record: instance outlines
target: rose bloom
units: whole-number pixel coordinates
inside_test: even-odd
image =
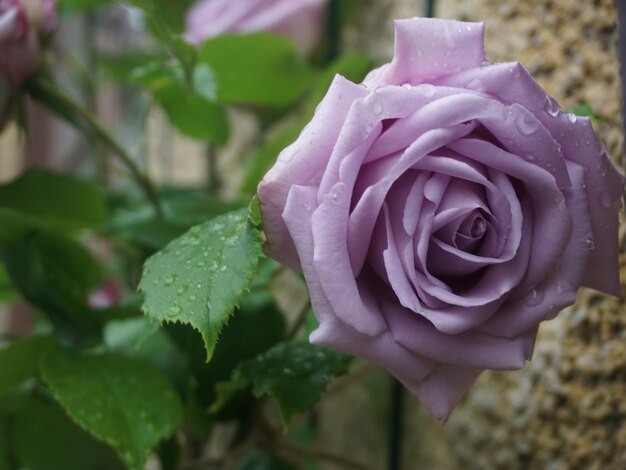
[[[520,369],[531,357],[539,324],[575,301],[580,285],[619,295],[617,230],[623,179],[609,160],[588,119],[564,113],[519,63],[486,64],[483,46],[483,24],[419,18],[397,21],[394,61],[374,71],[359,86],[337,75],[314,117],[293,145],[285,149],[258,187],[269,256],[304,273],[319,326],[309,339],[314,343],[366,358],[390,370],[438,419],[445,421],[458,401],[484,369]]]
[[[198,44],[205,40],[221,34],[231,34],[267,31],[293,39],[299,50],[305,53],[311,51],[319,38],[324,21],[324,10],[328,0],[203,0],[196,3],[189,11],[187,17],[187,31],[186,36],[189,42]]]

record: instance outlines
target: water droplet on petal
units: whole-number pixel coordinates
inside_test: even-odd
[[[566,116],[569,122],[572,123],[576,123],[577,119],[577,117],[575,114],[571,113],[566,113]]]
[[[563,281],[559,281],[557,284],[556,291],[557,295],[561,295],[565,292],[566,288],[564,283]]]
[[[561,110],[558,104],[555,100],[548,96],[547,95],[544,105],[544,109],[546,113],[553,117],[555,117],[559,115],[561,111]]]
[[[310,212],[312,210],[312,206],[311,203],[307,202],[303,204],[303,207],[305,211]]]
[[[532,135],[538,130],[539,126],[539,122],[535,117],[531,116],[525,116],[521,115],[516,122],[516,127],[522,134],[527,135]]]
[[[603,143],[598,139],[596,137],[595,144],[595,149],[598,154],[602,154],[605,150]]]
[[[434,86],[430,84],[422,84],[418,86],[420,87],[419,88],[426,97],[432,97],[436,92],[436,90]]]
[[[592,237],[585,239],[585,245],[587,250],[591,251],[595,249],[595,239]]]
[[[472,80],[467,84],[467,88],[478,91],[484,91],[484,86],[480,79],[476,78]]]
[[[607,208],[611,207],[613,201],[611,196],[610,193],[605,191],[600,196],[600,202],[603,207]]]
[[[412,86],[409,82],[405,83],[401,86],[405,89],[411,89],[412,87]]]
[[[530,290],[524,297],[524,301],[527,305],[532,306],[539,305],[537,304],[541,303],[544,297],[544,293],[543,289],[539,287],[535,287]]]
[[[379,116],[383,113],[384,107],[382,102],[378,100],[377,100],[372,103],[372,113],[373,111],[374,115]]]
[[[529,153],[525,155],[524,154],[524,158],[529,161],[535,161],[536,159],[535,155],[530,153]]]

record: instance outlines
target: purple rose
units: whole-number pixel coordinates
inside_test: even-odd
[[[483,369],[519,369],[531,358],[538,325],[575,301],[580,285],[619,295],[617,230],[623,179],[609,160],[588,119],[564,113],[519,63],[487,64],[483,51],[483,24],[418,18],[397,21],[394,61],[372,72],[360,86],[337,75],[311,122],[293,145],[285,149],[257,189],[267,237],[267,254],[304,273],[320,326],[309,338],[314,343],[364,357],[387,368],[443,422]]]
[[[186,37],[192,43],[197,44],[209,38],[222,34],[231,34],[267,31],[292,38],[301,52],[308,52],[313,49],[319,37],[324,19],[324,10],[327,0],[208,0],[202,0],[195,4],[190,10],[187,16],[187,30]]]

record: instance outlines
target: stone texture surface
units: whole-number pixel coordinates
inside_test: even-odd
[[[583,289],[577,304],[541,327],[533,360],[521,372],[485,372],[443,428],[420,408],[415,400],[409,399],[405,416],[404,468],[454,469],[626,469],[626,313],[623,299],[616,299]],[[603,119],[593,125],[616,162],[623,169],[623,137],[621,131],[619,77],[616,53],[616,13],[612,0],[580,2],[563,0],[471,0],[467,1],[439,0],[436,16],[486,22],[486,51],[491,62],[518,60],[528,68],[542,86],[566,109],[585,102]],[[348,47],[363,47],[386,62],[392,51],[392,18],[418,16],[424,11],[421,3],[413,0],[368,0],[356,27],[349,34]],[[347,390],[347,398],[331,397],[323,409],[335,426],[328,429],[334,448],[349,450],[352,444],[339,445],[338,441],[352,442],[362,436],[364,445],[370,444],[372,431],[337,416],[346,413],[346,404],[369,406],[358,394]],[[372,450],[364,450],[360,461],[372,463],[371,468],[379,468],[369,456]],[[622,257],[622,282],[626,282],[626,257]],[[378,453],[384,449],[384,435],[378,434]]]

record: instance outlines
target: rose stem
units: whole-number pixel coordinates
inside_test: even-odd
[[[425,17],[430,18],[434,17],[435,15],[435,7],[436,1],[434,0],[428,0],[426,1],[425,10]]]
[[[388,470],[400,470],[402,443],[402,419],[404,395],[404,387],[397,379],[393,378],[391,386],[391,411],[389,431],[388,454]]]
[[[103,126],[92,114],[59,87],[44,79],[37,79],[27,82],[27,91],[31,97],[42,104],[69,123],[81,130],[90,132],[119,157],[121,161],[127,168],[133,178],[143,190],[147,198],[152,205],[158,218],[162,218],[163,214],[160,202],[156,191],[148,177],[144,175],[126,150]],[[68,113],[80,118],[80,123],[75,122],[74,118],[69,118]]]

